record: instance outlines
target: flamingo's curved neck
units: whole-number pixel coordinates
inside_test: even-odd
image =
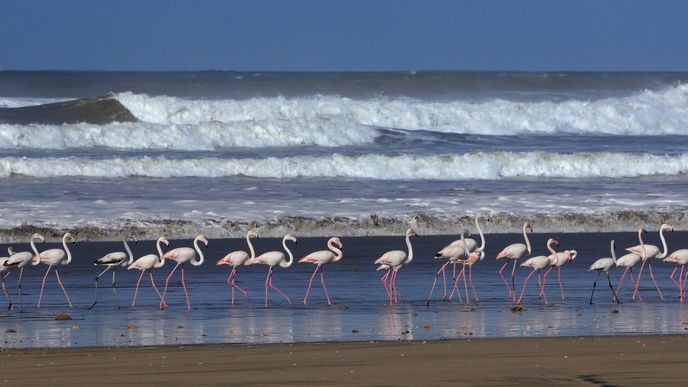
[[[327,245],[330,250],[335,253],[335,255],[334,262],[338,261],[342,258],[343,254],[341,250],[334,245],[334,241],[333,240],[329,240]]]
[[[552,246],[553,241],[551,239],[547,244],[547,248],[552,254],[551,258],[550,259],[550,264],[554,265],[555,264],[558,262],[558,255],[557,253]]]
[[[246,239],[250,252],[250,256],[249,261],[255,259],[255,253],[254,248],[250,239],[250,232],[246,234]]]
[[[161,258],[163,254],[161,244],[163,240],[163,238],[162,237],[157,240],[156,244],[158,253],[158,258],[159,256],[158,262],[155,263],[154,268],[158,268],[162,267],[165,263],[166,260]]]
[[[287,253],[288,257],[288,259],[285,265],[281,267],[289,267],[292,265],[293,261],[293,255],[289,248],[287,247],[286,242],[287,238],[285,236],[282,241],[282,245],[284,249]]]
[[[30,244],[35,256],[38,256],[39,254],[39,253],[35,244],[34,240],[38,238],[31,237]]]
[[[198,241],[201,239],[197,236],[193,244],[196,251],[198,255],[198,259],[195,258],[190,261],[191,264],[195,266],[200,266],[204,261],[204,257],[203,253],[198,245]]]
[[[615,252],[615,242],[612,240],[610,244],[610,249],[612,258],[614,263],[616,263],[617,260]]]
[[[664,258],[667,256],[668,252],[667,248],[667,244],[663,233],[665,228],[663,226],[660,230],[660,238],[662,242],[663,246],[663,253],[659,256],[656,258]]]
[[[529,256],[531,253],[531,246],[527,233],[527,223],[524,223],[523,228],[523,234],[525,242],[527,248],[528,254]]]
[[[128,244],[128,236],[125,236],[124,240],[123,241],[125,248],[126,251],[128,255],[129,259],[127,263],[127,265],[131,265],[133,262],[134,257],[132,252]]]
[[[638,233],[639,243],[640,241],[642,255],[641,256],[643,261],[647,260],[647,256],[644,243],[642,236],[642,231],[644,230],[640,229]]]
[[[481,244],[479,248],[475,249],[479,252],[484,250],[485,246],[485,240],[484,236],[483,231],[479,223],[479,217],[477,217],[475,218],[475,222],[477,229],[478,229],[481,240]]]
[[[410,240],[410,236],[408,233],[406,236],[406,242],[408,250],[408,254],[407,263],[410,263],[413,259],[413,252],[412,245]],[[462,234],[463,236],[463,231]]]
[[[71,262],[72,258],[71,252],[68,247],[66,240],[67,233],[63,237],[63,241],[62,239],[64,249],[67,255],[67,260],[65,264],[69,264]]]

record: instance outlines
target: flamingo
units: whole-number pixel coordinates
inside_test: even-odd
[[[531,255],[531,245],[526,231],[533,232],[532,226],[527,221],[523,225],[523,234],[525,243],[515,243],[508,246],[501,251],[496,257],[497,261],[501,258],[509,259],[514,261],[513,265],[511,279],[512,277],[512,288],[509,288],[506,280],[502,273],[508,264],[508,260],[500,269],[499,274],[503,281],[509,292],[509,298],[512,298],[515,302],[515,272],[517,261],[522,257]]]
[[[479,249],[475,251],[470,253],[466,259],[459,260],[458,262],[462,264],[462,269],[459,274],[454,281],[454,286],[452,290],[452,296],[455,290],[456,290],[460,298],[460,292],[458,292],[458,282],[459,278],[463,276],[465,290],[467,303],[470,304],[470,300],[468,292],[468,286],[466,280],[466,267],[468,267],[469,274],[469,278],[468,282],[472,289],[476,302],[479,300],[476,289],[473,285],[472,278],[472,266],[476,263],[481,260],[485,258],[485,252]]]
[[[311,263],[317,265],[310,279],[307,291],[303,301],[303,305],[307,305],[307,301],[310,289],[314,278],[320,269],[320,277],[327,300],[328,305],[332,305],[327,290],[324,279],[322,266],[325,264],[337,262],[342,259],[343,255],[342,248],[343,250],[343,245],[338,237],[333,237],[328,240],[327,244],[328,250],[322,250],[311,253],[298,260],[299,263]]]
[[[616,292],[617,296],[620,294],[621,287],[623,283],[625,277],[627,273],[630,273],[630,280],[633,287],[635,287],[635,281],[633,277],[633,267],[637,265],[642,259],[640,255],[633,253],[629,253],[617,259],[616,264],[617,267],[625,267],[624,271],[617,286]],[[639,293],[638,295],[639,299],[641,299]]]
[[[565,299],[563,287],[563,284],[560,277],[561,269],[563,266],[573,261],[577,256],[577,250],[565,250],[562,252],[557,252],[557,259],[555,264],[551,265],[549,269],[545,273],[543,277],[543,287],[547,286],[546,285],[547,276],[553,268],[557,267],[557,280],[560,286],[561,296],[563,301]]]
[[[386,252],[374,262],[377,265],[389,265],[388,274],[390,273],[388,288],[388,296],[390,304],[392,303],[392,294],[394,297],[394,303],[397,303],[396,277],[399,269],[404,266],[410,264],[413,259],[413,251],[410,238],[419,236],[410,228],[406,231],[405,236],[406,244],[408,249],[408,253],[401,250],[395,250]]]
[[[558,259],[558,255],[551,245],[553,244],[560,245],[557,241],[551,238],[547,242],[547,248],[552,254],[548,256],[540,256],[532,257],[524,262],[519,266],[525,267],[529,267],[533,269],[531,273],[525,278],[521,294],[516,304],[520,304],[529,279],[537,271],[538,273],[538,283],[546,306],[548,303],[545,293],[544,287],[542,284],[540,274],[541,270],[551,265],[556,264],[556,260]]]
[[[8,301],[8,309],[6,310],[11,310],[13,304],[11,300],[10,296],[7,290],[5,279],[12,273],[10,271],[6,274],[3,273],[9,269],[9,267],[5,265],[9,258],[10,257],[0,257],[0,280],[2,285],[2,289]]]
[[[132,239],[137,242],[136,238],[128,234],[123,238],[123,242],[126,252],[111,252],[95,261],[93,265],[100,266],[107,266],[95,279],[94,296],[94,303],[87,309],[91,309],[95,307],[97,303],[98,281],[101,276],[111,269],[113,269],[112,274],[112,287],[115,298],[116,296],[115,274],[116,272],[114,269],[119,266],[126,266],[132,264],[134,258],[131,250],[128,244],[128,239]]]
[[[684,295],[685,281],[683,278],[683,274],[685,266],[688,262],[688,249],[679,249],[669,255],[665,260],[665,261],[673,263],[677,266],[675,272],[679,265],[681,268],[678,285],[679,285],[680,301],[683,302],[684,300],[683,293]],[[685,277],[688,278],[688,275]]]
[[[643,259],[636,283],[632,299],[635,299],[636,294],[639,294],[638,289],[643,269],[645,264],[648,259],[662,259],[666,257],[668,253],[666,240],[665,239],[663,233],[665,229],[673,230],[673,226],[668,224],[662,224],[659,231],[661,240],[663,245],[663,253],[656,245],[645,245],[643,253],[645,258]],[[651,262],[648,262],[648,265],[651,278],[659,294],[660,299],[664,299],[662,292],[654,277],[652,270]],[[642,244],[627,248],[626,250],[632,253],[641,254]]]
[[[466,240],[465,236],[468,232],[465,229],[460,236],[461,238],[457,244],[452,243],[452,244],[446,246],[435,255],[435,259],[446,259],[446,261],[440,268],[436,274],[431,291],[426,302],[426,306],[428,306],[435,288],[440,272],[444,275],[446,268],[449,264],[454,264],[460,260],[468,257],[469,252],[467,247],[469,244]],[[443,298],[444,300],[446,297],[446,281],[445,283],[445,288]],[[452,291],[453,296],[454,291]]]
[[[621,303],[611,283],[609,272],[616,267],[617,261],[615,251],[615,241],[611,239],[610,248],[611,254],[611,258],[602,258],[595,261],[588,269],[588,271],[593,272],[598,272],[597,277],[593,285],[593,288],[589,303],[592,305],[596,285],[601,273],[606,273],[608,280],[609,286],[613,294],[614,300],[617,304]]]
[[[44,242],[44,238],[40,234],[36,233],[31,236],[30,243],[33,252],[14,252],[11,247],[8,248],[9,258],[5,263],[4,266],[13,267],[19,267],[20,271],[18,283],[18,287],[20,299],[20,311],[23,311],[23,295],[22,280],[24,267],[31,263],[33,257],[39,254],[35,245],[34,240],[38,239]]]
[[[231,304],[234,305],[235,295],[235,288],[239,290],[243,294],[245,298],[248,298],[248,293],[235,283],[235,278],[238,266],[245,265],[250,265],[255,256],[255,252],[252,244],[250,238],[259,238],[258,233],[253,230],[249,230],[246,235],[246,240],[250,251],[250,255],[244,251],[232,251],[216,262],[216,266],[225,265],[233,266],[227,281],[231,289],[232,294],[231,299]]]
[[[296,245],[298,243],[297,238],[287,233],[282,240],[282,246],[287,253],[286,257],[282,251],[270,251],[262,254],[252,260],[252,264],[263,264],[269,266],[265,282],[265,307],[268,306],[269,287],[273,289],[285,298],[289,304],[292,304],[290,298],[279,289],[272,284],[273,268],[278,265],[283,268],[287,268],[291,266],[293,262],[293,254],[287,246],[286,243],[287,240],[293,241]]]
[[[72,259],[71,251],[69,249],[67,245],[67,239],[72,243],[76,242],[72,235],[68,232],[64,234],[62,239],[63,249],[55,248],[44,251],[33,257],[32,265],[37,265],[41,262],[49,266],[43,278],[37,306],[37,308],[40,308],[43,293],[46,280],[50,270],[54,267],[57,280],[68,302],[70,308],[74,308],[61,281],[57,267],[59,265],[66,265],[70,263]]]
[[[164,301],[169,282],[174,273],[179,266],[181,266],[181,284],[184,290],[187,303],[187,307],[190,312],[191,306],[185,282],[184,269],[184,263],[189,263],[195,266],[199,266],[203,264],[204,260],[204,256],[198,245],[198,241],[202,241],[207,248],[208,244],[208,240],[203,235],[199,235],[194,239],[193,244],[194,248],[186,247],[180,247],[171,250],[162,255],[161,259],[171,259],[177,262],[177,263],[166,279],[165,285],[160,305],[161,310],[165,308],[166,304]]]
[[[132,263],[128,265],[127,270],[135,269],[142,271],[137,282],[134,296],[132,304],[132,308],[135,309],[135,306],[140,283],[146,271],[148,270],[152,287],[160,298],[160,302],[164,304],[163,298],[156,286],[154,280],[151,269],[157,268],[161,268],[165,262],[162,258],[163,254],[161,244],[169,245],[169,241],[164,237],[160,236],[156,242],[156,244],[158,255],[150,254],[143,256],[137,259]]]
[[[485,246],[485,240],[483,232],[479,222],[480,219],[483,219],[488,222],[490,221],[486,215],[482,214],[478,214],[475,218],[475,225],[478,230],[481,240],[481,244],[478,248],[477,243],[474,239],[470,238],[470,233],[465,232],[468,236],[462,244],[461,239],[453,241],[450,245],[446,246],[445,248],[449,246],[464,246],[464,242],[467,248],[469,253],[475,251],[480,251],[484,250]],[[443,280],[444,290],[443,299],[446,298],[446,283],[445,276],[443,270]],[[469,270],[469,278],[472,287],[472,264],[468,266]],[[457,262],[453,262],[453,274],[456,281],[455,268]],[[434,257],[439,258],[443,258],[437,255],[443,251],[441,251]],[[453,295],[453,291],[449,298],[451,300]],[[475,290],[473,287],[474,292],[475,294]]]

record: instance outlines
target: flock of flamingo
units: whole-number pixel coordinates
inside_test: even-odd
[[[199,242],[207,246],[209,242],[202,234],[193,239],[192,247],[178,247],[163,253],[162,243],[167,246],[171,243],[163,236],[156,241],[157,254],[148,254],[135,260],[128,242],[132,237],[126,236],[123,241],[125,252],[112,252],[95,261],[95,265],[105,267],[95,279],[94,300],[89,309],[94,308],[98,301],[98,280],[108,271],[112,270],[112,288],[116,293],[115,270],[119,267],[140,271],[131,307],[135,308],[140,284],[147,271],[153,288],[159,298],[160,310],[168,307],[165,299],[169,283],[178,267],[181,273],[181,284],[185,295],[188,311],[191,307],[185,280],[185,263],[198,267],[205,261]],[[683,302],[685,285],[688,280],[688,272],[684,273],[685,266],[688,261],[688,249],[680,249],[669,255],[664,230],[673,231],[673,226],[664,224],[658,229],[663,249],[643,242],[644,228],[638,231],[639,244],[625,249],[629,253],[617,259],[614,239],[610,244],[611,257],[598,259],[587,270],[597,274],[589,301],[592,305],[597,283],[602,273],[606,274],[614,302],[621,303],[618,296],[625,278],[628,273],[633,289],[632,300],[642,301],[639,286],[644,267],[648,266],[649,274],[661,300],[665,298],[652,272],[652,259],[660,259],[677,265],[670,277],[679,290],[681,303]],[[527,221],[523,226],[524,243],[515,243],[506,247],[495,256],[497,260],[506,259],[498,272],[508,292],[508,299],[518,304],[522,301],[529,281],[533,275],[537,274],[539,297],[548,305],[545,289],[548,274],[555,268],[563,300],[564,290],[561,278],[561,268],[576,259],[576,250],[555,251],[558,241],[550,238],[545,245],[550,254],[530,257],[519,265],[532,270],[525,278],[518,299],[515,283],[516,270],[519,259],[529,257],[533,250],[527,233],[532,231],[532,226]],[[437,252],[434,258],[445,261],[437,271],[426,305],[430,303],[440,275],[443,279],[444,291],[442,299],[453,300],[455,293],[459,301],[464,302],[458,285],[462,278],[467,303],[471,303],[468,287],[472,289],[474,300],[478,302],[478,294],[473,284],[472,266],[485,258],[486,243],[480,221],[490,221],[485,215],[477,215],[474,221],[480,235],[480,246],[465,229],[457,239]],[[3,291],[9,303],[8,310],[13,306],[5,281],[15,268],[19,268],[18,291],[22,309],[23,303],[22,281],[24,266],[43,264],[48,266],[42,280],[37,305],[40,308],[47,278],[52,269],[70,308],[73,306],[59,276],[58,266],[69,264],[73,258],[67,242],[75,243],[75,238],[69,233],[65,233],[62,239],[63,248],[54,248],[39,252],[35,242],[44,240],[43,236],[37,233],[30,238],[31,252],[14,252],[12,247],[8,248],[9,257],[0,257],[0,277]],[[283,251],[269,251],[257,256],[251,240],[258,237],[257,232],[252,230],[245,235],[249,251],[232,251],[217,261],[216,265],[229,265],[231,269],[227,282],[231,290],[231,304],[235,303],[235,289],[248,299],[248,293],[236,283],[237,270],[241,266],[260,264],[268,266],[265,282],[265,304],[267,308],[271,288],[291,304],[291,299],[273,284],[273,273],[276,266],[284,268],[290,267],[295,259],[287,244],[288,240],[297,244],[297,238],[289,234],[285,235],[282,240]],[[413,247],[410,238],[418,236],[411,228],[404,233],[407,250],[394,250],[386,252],[374,262],[378,271],[385,271],[381,278],[389,304],[398,303],[403,297],[397,288],[397,275],[400,269],[410,264],[413,259]],[[327,240],[327,250],[316,251],[302,257],[297,262],[315,264],[303,301],[306,306],[314,279],[319,275],[327,303],[331,304],[323,273],[323,265],[340,261],[343,256],[343,244],[337,236]],[[163,266],[168,259],[177,262],[166,278],[162,294],[157,288],[152,271]],[[617,266],[625,269],[615,290],[612,284],[609,272]],[[452,291],[447,292],[446,268],[452,264]],[[509,263],[513,261],[510,284],[503,275]],[[640,268],[635,279],[632,271],[639,263]],[[680,274],[677,282],[674,276],[680,266]],[[457,264],[462,266],[457,275]]]

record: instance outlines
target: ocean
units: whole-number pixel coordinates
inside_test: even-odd
[[[0,241],[21,243],[38,230],[54,240],[67,230],[78,230],[80,240],[119,240],[125,231],[145,240],[164,234],[171,238],[188,238],[202,232],[209,237],[242,237],[250,226],[264,236],[280,237],[288,231],[300,236],[330,236],[396,235],[411,226],[422,234],[454,234],[472,223],[472,216],[482,212],[491,216],[490,232],[519,232],[523,221],[528,219],[538,232],[630,231],[670,221],[678,229],[687,227],[688,161],[688,74],[682,73],[264,73],[210,72],[162,73],[40,72],[0,71]]]

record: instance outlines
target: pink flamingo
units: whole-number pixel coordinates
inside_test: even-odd
[[[673,263],[677,266],[675,270],[680,266],[681,268],[678,285],[679,285],[680,298],[680,302],[684,301],[685,280],[683,279],[683,275],[685,266],[688,262],[688,249],[679,249],[669,255],[665,260],[665,261]],[[686,278],[688,278],[688,274],[687,272]]]
[[[333,237],[328,240],[327,244],[328,250],[317,251],[309,254],[298,260],[299,264],[305,262],[315,264],[316,267],[310,279],[307,291],[303,301],[303,305],[307,305],[307,301],[310,289],[314,278],[320,269],[320,278],[327,300],[328,305],[332,305],[327,290],[324,279],[322,266],[325,264],[337,262],[342,259],[343,255],[342,248],[343,250],[343,245],[339,238]]]
[[[291,266],[293,262],[293,254],[287,246],[286,243],[287,240],[293,241],[296,245],[298,243],[297,238],[287,233],[282,240],[282,245],[287,254],[287,255],[280,251],[270,251],[262,254],[252,260],[252,264],[261,264],[266,265],[269,267],[265,282],[265,307],[269,306],[268,305],[269,287],[273,289],[285,298],[289,304],[292,304],[290,298],[279,289],[272,284],[273,268],[278,265],[283,268],[287,268]]]
[[[20,252],[14,252],[11,247],[8,249],[9,257],[5,264],[8,268],[19,267],[20,271],[18,283],[18,287],[20,299],[20,310],[23,311],[23,292],[22,285],[23,271],[25,266],[32,262],[33,257],[39,254],[35,245],[34,240],[39,240],[44,241],[43,236],[35,232],[30,239],[30,243],[33,253],[28,251]]]
[[[426,306],[428,306],[437,283],[438,278],[441,272],[444,275],[446,268],[449,264],[455,264],[461,260],[468,257],[469,252],[467,247],[469,243],[465,241],[465,236],[468,232],[465,229],[460,236],[461,238],[458,244],[453,243],[446,246],[435,255],[435,259],[446,259],[446,261],[440,268],[436,274],[430,293],[426,302]],[[446,281],[445,283],[445,288],[443,298],[444,300],[446,297]],[[457,282],[455,278],[453,282]]]
[[[232,251],[216,262],[216,266],[225,265],[233,266],[227,281],[228,284],[231,288],[231,304],[234,305],[235,297],[235,288],[239,290],[243,294],[245,298],[249,298],[248,293],[236,284],[235,280],[237,268],[242,265],[249,266],[255,257],[255,252],[252,244],[250,238],[259,238],[258,233],[251,229],[246,235],[246,240],[249,248],[250,254],[244,251]]]
[[[613,239],[610,244],[611,258],[602,258],[597,260],[589,267],[588,271],[598,273],[597,277],[593,285],[593,288],[589,302],[592,306],[596,285],[601,273],[605,272],[608,278],[608,283],[611,290],[613,294],[614,300],[617,304],[621,303],[611,283],[609,272],[616,266],[617,262],[615,251],[615,242]]]
[[[630,274],[630,279],[632,287],[635,287],[635,282],[632,271],[633,267],[637,265],[642,259],[641,255],[633,253],[629,253],[617,259],[616,264],[617,267],[625,267],[624,271],[617,286],[616,292],[617,296],[620,294],[621,287],[627,273]],[[639,292],[638,294],[639,299],[642,300]]]
[[[413,259],[413,251],[410,238],[419,236],[410,228],[406,232],[405,237],[408,253],[401,250],[388,251],[375,261],[374,264],[379,265],[385,265],[389,266],[389,272],[391,272],[388,282],[388,296],[390,304],[392,303],[392,295],[394,298],[394,303],[397,303],[396,277],[399,269],[404,266],[410,264]]]
[[[70,308],[74,308],[61,281],[57,267],[59,265],[66,265],[70,263],[72,259],[71,251],[69,249],[67,245],[68,239],[71,243],[75,243],[75,238],[68,232],[63,235],[62,242],[64,250],[57,248],[46,250],[33,257],[32,265],[37,265],[41,262],[49,266],[43,278],[37,306],[37,308],[40,308],[43,293],[46,280],[50,270],[54,267],[57,280],[68,302]]]
[[[502,273],[508,264],[508,260],[500,269],[499,274],[503,281],[509,292],[509,297],[515,301],[515,270],[518,259],[531,254],[531,245],[526,231],[533,232],[531,225],[526,221],[523,226],[523,234],[525,243],[518,243],[512,244],[503,249],[497,256],[496,259],[505,258],[509,260],[513,260],[513,265],[511,277],[512,281],[512,286],[510,289],[505,278]]]
[[[128,244],[128,239],[132,239],[137,242],[136,238],[130,235],[125,235],[123,242],[126,252],[112,252],[107,254],[94,262],[94,265],[99,266],[107,266],[95,279],[94,302],[88,309],[91,309],[95,307],[97,303],[98,281],[101,276],[111,269],[113,269],[112,276],[112,286],[113,292],[116,298],[115,271],[113,268],[120,266],[126,266],[132,264],[133,260],[133,254]]]
[[[561,268],[574,260],[577,256],[577,250],[565,250],[562,252],[557,252],[557,259],[555,264],[551,265],[549,269],[545,273],[543,277],[543,287],[546,287],[547,275],[556,267],[557,269],[557,280],[560,287],[561,294],[562,300],[565,300],[563,285],[560,274],[561,272]]]
[[[12,309],[13,304],[10,296],[7,290],[6,282],[5,281],[7,277],[12,273],[10,272],[4,274],[9,268],[6,263],[10,257],[0,257],[0,279],[2,286],[2,290],[6,297],[8,301],[8,311]]]
[[[127,267],[127,271],[134,269],[142,271],[136,285],[136,289],[131,307],[135,309],[136,302],[140,283],[146,271],[148,271],[150,278],[152,288],[154,289],[163,304],[164,304],[163,298],[156,286],[154,280],[151,269],[161,268],[165,262],[162,258],[163,254],[161,244],[169,245],[169,241],[164,237],[159,237],[156,243],[158,254],[150,254],[140,257]]]
[[[520,304],[524,294],[528,281],[533,274],[537,271],[538,275],[538,283],[546,306],[548,303],[545,293],[544,287],[542,283],[540,274],[541,270],[556,263],[558,256],[556,252],[551,245],[553,244],[560,245],[557,241],[551,238],[547,242],[547,248],[552,254],[548,256],[540,256],[532,257],[524,262],[519,266],[525,267],[529,267],[533,269],[531,273],[525,278],[521,294],[516,304]]]
[[[460,299],[460,292],[458,292],[458,282],[460,277],[463,277],[463,279],[466,297],[466,303],[470,305],[470,298],[468,292],[468,287],[466,279],[466,267],[468,267],[469,274],[469,278],[468,283],[472,289],[476,302],[480,301],[479,300],[476,289],[473,284],[472,277],[472,266],[476,263],[481,260],[485,258],[485,252],[479,249],[475,251],[470,253],[466,259],[459,260],[458,262],[462,264],[462,269],[454,280],[454,284],[451,295],[453,295],[456,290]]]
[[[470,233],[463,231],[468,236],[464,238],[465,242],[461,242],[461,239],[456,240],[447,246],[445,246],[445,249],[450,246],[466,246],[468,252],[481,251],[485,249],[485,239],[482,228],[479,223],[480,219],[484,219],[487,222],[491,221],[485,214],[478,214],[474,219],[476,227],[478,230],[481,240],[481,246],[477,247],[477,242],[472,238],[470,238]],[[445,299],[447,296],[445,270],[443,270],[443,279],[444,293],[441,299]],[[443,255],[444,248],[435,255],[435,258],[448,258]],[[456,266],[457,262],[452,262],[453,270],[453,276],[456,280]],[[472,264],[469,267],[469,277],[472,283]],[[450,294],[449,299],[451,300],[452,296]]]
[[[169,282],[176,269],[181,265],[181,282],[186,298],[188,311],[191,307],[189,298],[185,283],[184,268],[184,263],[189,263],[195,266],[199,266],[203,264],[204,260],[204,256],[198,245],[199,240],[203,242],[205,246],[208,246],[208,240],[203,235],[199,235],[194,239],[193,244],[194,248],[186,247],[175,248],[162,255],[162,259],[171,259],[177,262],[177,263],[166,279],[165,285],[160,305],[161,310],[165,308],[166,304],[164,301]]]
[[[663,245],[663,253],[656,245],[650,245],[644,244],[644,251],[641,244],[626,249],[626,251],[633,253],[640,254],[642,249],[644,258],[643,258],[632,299],[635,299],[637,293],[639,295],[638,289],[642,273],[644,266],[648,259],[662,259],[666,257],[668,253],[666,240],[665,239],[663,233],[665,229],[673,230],[673,226],[666,224],[662,224],[659,231],[661,240]],[[662,292],[654,277],[652,270],[651,262],[648,262],[650,276],[658,292],[660,299],[664,299]]]

